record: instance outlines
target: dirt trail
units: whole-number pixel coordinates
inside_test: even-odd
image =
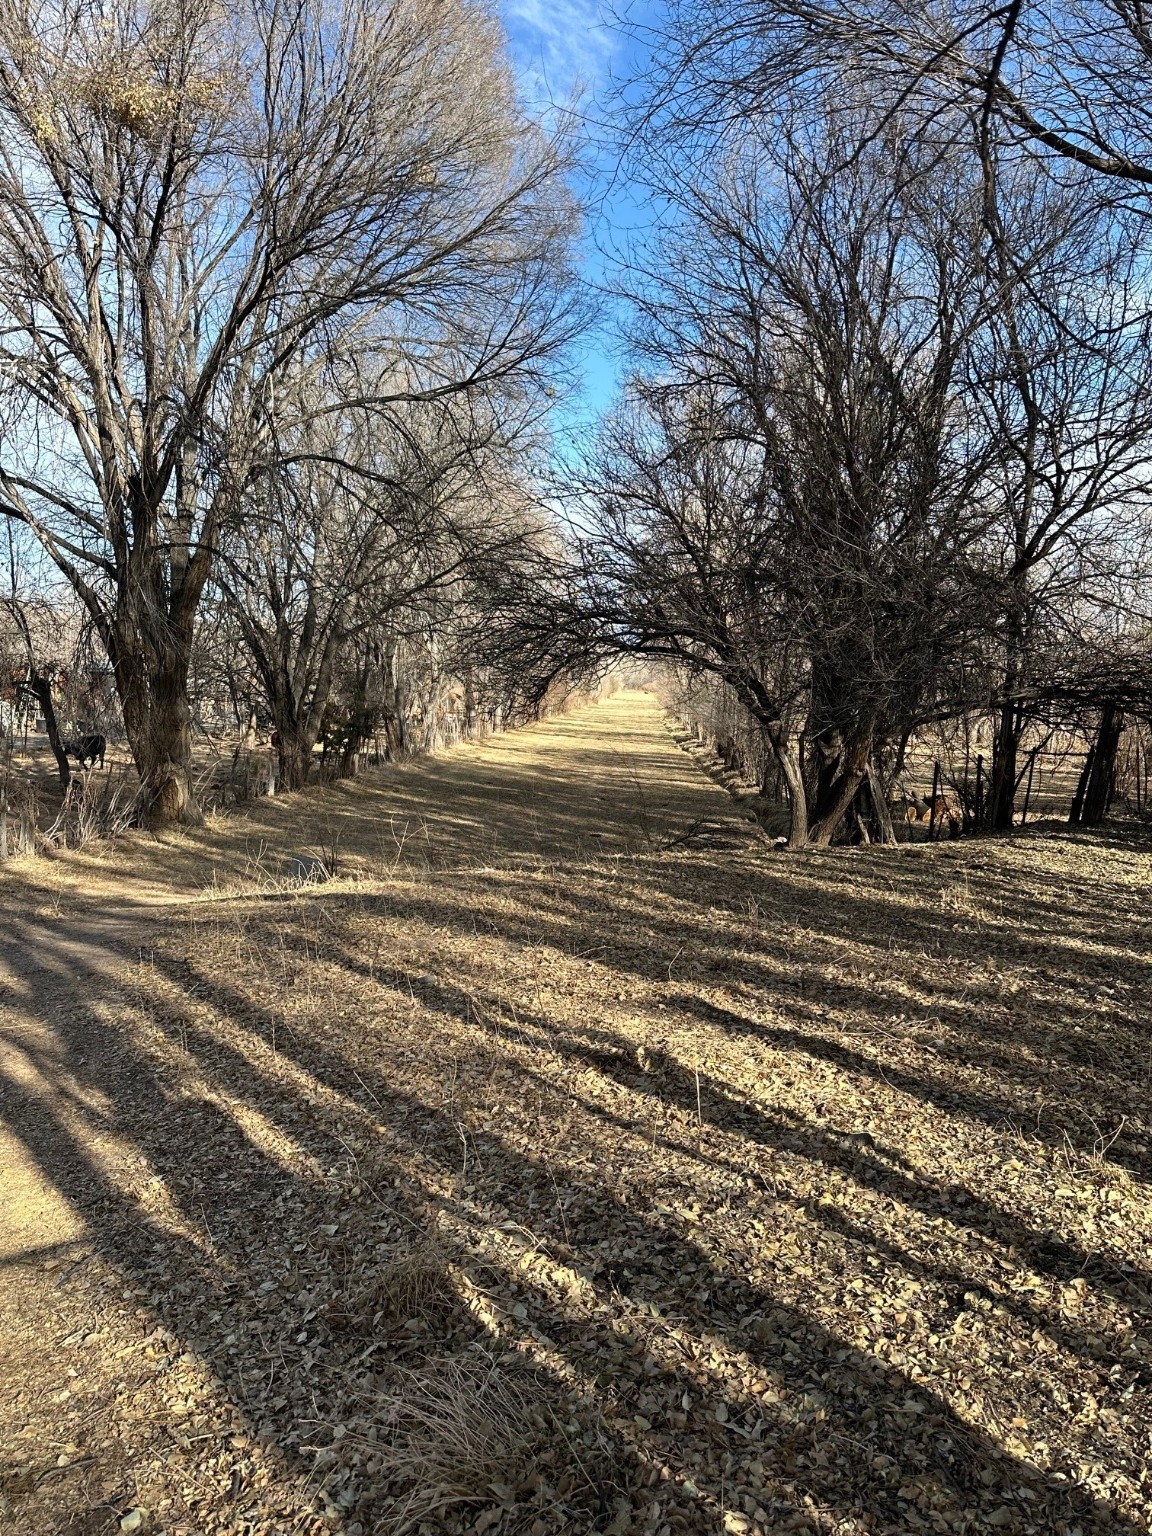
[[[78,1240],[76,1212],[3,1125],[16,1098],[61,1102],[71,1090],[60,1074],[58,1024],[63,1016],[83,1021],[114,986],[125,961],[146,945],[150,931],[176,908],[267,888],[281,880],[288,858],[323,856],[330,847],[361,881],[406,870],[501,862],[518,857],[576,861],[598,855],[647,850],[676,838],[746,837],[730,802],[675,745],[654,700],[643,694],[627,694],[510,734],[462,745],[441,756],[374,773],[357,783],[259,802],[247,815],[215,819],[203,831],[126,839],[115,851],[73,855],[51,870],[27,864],[0,887],[8,898],[0,929],[0,1262],[10,1264],[32,1247],[43,1251]],[[99,1031],[82,1049],[99,1052]]]
[[[448,868],[514,859],[574,859],[650,850],[703,822],[700,832],[733,824],[733,803],[674,743],[657,702],[645,693],[630,692],[520,730],[458,745],[433,758],[368,771],[361,779],[256,801],[245,813],[210,818],[204,829],[128,838],[111,856],[95,848],[68,860],[68,877],[106,888],[121,901],[145,901],[239,889],[250,891],[281,878],[289,857],[326,855],[335,845],[350,871],[373,878],[412,868]]]
[[[645,850],[677,837],[731,833],[732,803],[676,748],[656,703],[644,695],[626,695],[520,731],[460,746],[436,758],[374,772],[357,783],[259,802],[245,815],[213,819],[202,831],[126,838],[113,852],[97,848],[45,864],[9,866],[0,877],[5,903],[0,922],[0,1446],[9,1452],[30,1434],[29,1450],[59,1451],[61,1480],[87,1472],[67,1436],[42,1444],[30,1401],[71,1401],[77,1372],[56,1353],[72,1322],[113,1352],[135,1348],[114,1300],[99,1322],[62,1287],[81,1271],[118,1294],[118,1277],[107,1269],[94,1217],[160,1183],[116,1105],[132,1102],[137,1063],[118,1030],[107,1027],[121,999],[120,979],[128,961],[142,959],[152,933],[182,909],[242,902],[255,891],[277,898],[288,859],[332,854],[365,891],[380,877],[516,861],[572,861]],[[6,1485],[0,1452],[0,1530],[14,1529],[15,1495],[42,1484],[18,1473]],[[132,1499],[127,1485],[90,1517],[93,1530]]]
[[[680,1534],[1137,1536],[1152,1516],[1152,1135],[1146,1001],[1152,987],[1152,857],[1138,841],[1081,836],[790,856],[772,851],[672,739],[651,699],[631,696],[337,789],[278,799],[197,832],[4,874],[0,985],[0,1533],[286,1536],[676,1536]],[[343,877],[309,890],[284,886],[284,860],[339,847]]]
[[[127,838],[115,851],[72,855],[50,869],[32,863],[0,878],[6,901],[0,934],[0,1265],[13,1262],[31,1246],[46,1250],[78,1239],[76,1213],[5,1127],[6,1113],[18,1098],[60,1102],[71,1090],[59,1077],[59,1019],[84,1020],[114,985],[124,964],[173,909],[265,889],[282,880],[287,859],[322,856],[329,850],[362,881],[403,871],[501,862],[521,856],[550,861],[645,850],[679,838],[747,838],[731,803],[674,744],[657,703],[644,694],[626,694],[510,734],[464,744],[438,757],[376,772],[356,783],[258,802],[247,815],[214,819],[201,831]],[[84,1051],[100,1051],[98,1030]]]

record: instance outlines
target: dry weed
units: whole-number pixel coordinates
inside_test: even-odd
[[[403,1244],[383,1265],[353,1282],[331,1298],[323,1313],[330,1327],[374,1338],[399,1331],[430,1334],[443,1331],[459,1303],[451,1272],[451,1251],[435,1230],[421,1234]]]
[[[124,836],[137,822],[140,812],[139,786],[130,770],[110,765],[106,773],[98,775],[93,768],[73,774],[57,816],[41,836],[41,844],[48,850],[70,849],[83,850],[98,841],[112,843]]]
[[[528,1531],[551,1512],[568,1530],[578,1509],[590,1520],[607,1513],[612,1470],[593,1431],[577,1440],[577,1425],[565,1425],[555,1412],[555,1391],[517,1361],[498,1360],[479,1346],[427,1367],[406,1373],[381,1403],[380,1429],[387,1441],[372,1450],[399,1496],[377,1530],[390,1536],[403,1536],[430,1521],[443,1521],[448,1512],[485,1506],[472,1527],[476,1530]]]

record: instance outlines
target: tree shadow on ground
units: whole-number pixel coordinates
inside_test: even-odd
[[[674,873],[646,858],[604,878],[597,899],[574,897],[563,882],[510,871],[454,888],[402,887],[360,908],[471,936],[487,927],[519,942],[595,959],[604,968],[647,983],[669,983],[688,954],[705,990],[719,986],[748,1000],[763,1017],[759,1020],[681,988],[663,987],[663,1006],[761,1040],[897,1087],[946,1113],[957,1113],[996,1128],[1019,1124],[1054,1148],[1103,1157],[1145,1178],[1152,1176],[1152,1136],[1142,983],[1145,960],[1140,929],[1113,913],[1109,933],[1124,952],[1088,986],[1121,980],[1122,991],[1103,1002],[1085,992],[1074,927],[1067,922],[1046,948],[1044,976],[1006,931],[957,934],[947,914],[931,921],[919,914],[909,934],[906,907],[883,892],[822,891],[825,905],[849,908],[821,921],[815,893],[807,891],[778,926],[744,916],[718,922],[712,884],[694,885],[701,861],[680,860]],[[917,1051],[915,1072],[880,1051],[899,1036]],[[732,879],[754,899],[754,891],[737,864]],[[505,921],[510,896],[522,905],[522,916]],[[637,871],[642,898],[622,894]],[[367,976],[362,959],[347,953],[343,963]],[[654,890],[665,899],[664,912],[651,900]],[[387,979],[387,962],[371,975]]]
[[[772,1053],[803,1074],[808,1060],[858,1081],[871,1075],[858,1053],[744,1016],[670,980],[688,906],[696,909],[701,949],[726,950],[753,986],[778,998],[786,956],[743,955],[689,880],[708,860],[643,871],[644,950],[620,942],[621,906],[606,911],[601,885],[532,879],[510,914],[484,885],[251,904],[234,928],[179,936],[138,969],[126,1001],[95,999],[88,1016],[23,999],[36,1027],[11,1040],[25,1071],[3,1100],[4,1121],[87,1225],[103,1282],[120,1284],[154,1350],[124,1371],[130,1391],[188,1398],[199,1380],[212,1455],[162,1407],[148,1443],[174,1465],[154,1486],[198,1489],[172,1519],[275,1528],[328,1511],[328,1526],[386,1520],[394,1505],[370,1453],[374,1416],[407,1375],[481,1338],[505,1356],[531,1359],[557,1413],[608,1447],[616,1484],[568,1490],[538,1517],[531,1488],[499,1496],[489,1530],[513,1529],[527,1507],[549,1529],[726,1530],[1103,1532],[1142,1529],[1084,1465],[1113,1456],[1112,1421],[1084,1419],[1076,1463],[1058,1446],[1043,1468],[1017,1448],[1005,1412],[1024,1403],[1052,1419],[1038,1395],[1060,1377],[1037,1368],[1009,1405],[987,1400],[1005,1375],[961,1384],[981,1353],[947,1343],[993,1330],[1019,1375],[1044,1357],[1076,1356],[1085,1382],[1140,1411],[1145,1368],[1060,1312],[1055,1290],[1020,1293],[1013,1280],[1026,1272],[1137,1303],[1147,1278],[1023,1220],[973,1183],[926,1176],[899,1136],[843,1129],[811,1109],[750,1098],[747,1083],[683,1056],[672,1023]],[[435,1228],[448,1248],[461,1304],[429,1332],[397,1318],[349,1332],[341,1323],[379,1256]],[[531,1007],[493,964],[526,951],[597,956],[577,1020],[552,988]],[[443,973],[366,960],[365,938],[384,911],[390,929],[439,930]],[[904,1068],[895,1091],[957,1121],[992,1125],[1000,1105],[936,1095]],[[595,998],[614,981],[659,985],[659,995],[627,999],[634,1031],[595,1013]],[[869,1332],[857,1285],[891,1313]],[[120,1510],[109,1484],[76,1519]],[[22,918],[6,914],[4,940],[17,947],[28,939]],[[924,1236],[945,1229],[951,1244],[945,1263]],[[28,1494],[16,1518],[42,1519],[44,1503]],[[896,1324],[909,1283],[923,1292]],[[863,943],[890,921],[879,912]]]
[[[167,890],[243,886],[254,890],[282,878],[287,859],[294,855],[335,855],[372,875],[466,867],[520,860],[570,860],[644,851],[707,821],[736,823],[732,800],[707,782],[689,758],[671,749],[656,702],[626,694],[514,731],[464,743],[437,755],[372,768],[356,779],[249,802],[229,815],[211,817],[204,827],[157,835],[133,834],[122,842],[136,880]],[[109,876],[107,849],[95,845],[69,859],[84,875]]]

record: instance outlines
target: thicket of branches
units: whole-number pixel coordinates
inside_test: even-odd
[[[666,214],[626,271],[635,371],[622,403],[579,469],[579,511],[567,561],[543,580],[534,610],[509,621],[552,662],[614,648],[667,659],[686,677],[712,676],[754,722],[789,800],[793,844],[822,844],[858,828],[889,840],[888,792],[915,734],[978,714],[995,718],[985,825],[1012,826],[1026,734],[1037,717],[1099,728],[1093,785],[1080,809],[1102,814],[1124,710],[1148,713],[1152,693],[1147,490],[1152,441],[1148,236],[1136,156],[1152,98],[1134,55],[1101,92],[1099,163],[1071,149],[1067,135],[1091,136],[1091,70],[1069,75],[1061,37],[1042,32],[1027,6],[987,13],[981,28],[926,20],[921,8],[716,2],[673,6],[633,121],[629,165]],[[1065,126],[1059,142],[1029,127],[1013,70],[1035,91],[1047,80]],[[1109,48],[1142,49],[1145,34],[1127,12],[1108,31]],[[1076,54],[1106,7],[1065,17]],[[941,53],[941,28],[956,25],[950,52]]]

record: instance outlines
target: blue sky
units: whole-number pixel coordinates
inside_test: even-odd
[[[584,276],[593,286],[601,284],[611,260],[605,254],[628,239],[629,230],[644,225],[644,207],[626,181],[614,175],[617,157],[605,125],[614,88],[635,68],[640,50],[619,21],[622,14],[630,25],[651,16],[660,0],[622,0],[615,6],[599,0],[497,0],[525,98],[531,107],[545,113],[567,108],[577,97],[581,135],[588,142],[588,171],[577,188],[589,211],[582,252]],[[573,398],[562,407],[560,436],[579,437],[611,401],[621,370],[609,303],[596,301],[599,321],[580,346],[576,361],[579,383]]]

